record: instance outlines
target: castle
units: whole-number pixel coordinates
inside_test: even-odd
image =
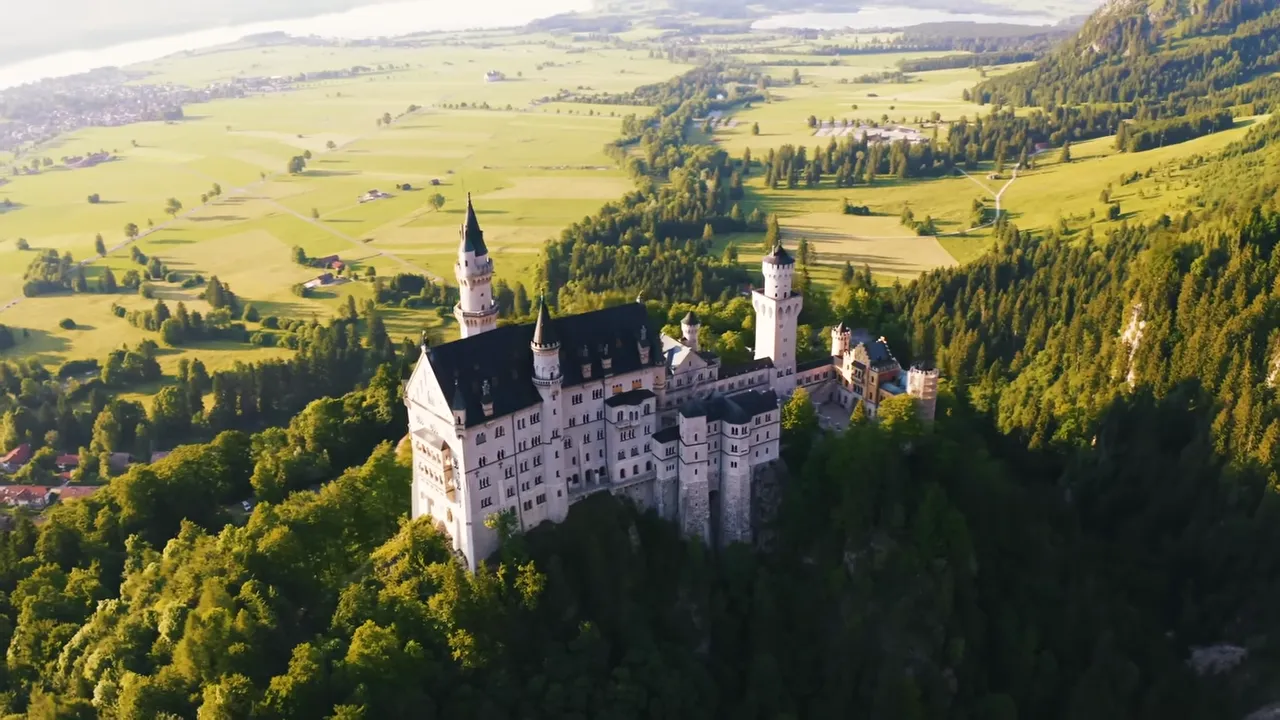
[[[542,302],[535,324],[498,326],[492,283],[494,266],[469,197],[455,271],[461,294],[455,312],[463,339],[431,348],[424,340],[421,357],[406,387],[413,458],[412,517],[435,517],[473,569],[498,548],[497,532],[485,524],[489,515],[509,510],[523,529],[564,520],[571,504],[597,491],[620,493],[678,523],[685,535],[723,544],[750,540],[752,483],[757,470],[779,458],[781,402],[800,386],[816,400],[851,408],[860,399],[871,417],[884,398],[905,393],[915,397],[922,418],[933,419],[938,379],[936,370],[914,368],[904,372],[884,341],[838,326],[831,332],[831,356],[804,363],[795,362],[796,330],[804,298],[792,289],[794,259],[779,245],[762,260],[764,286],[752,292],[755,315],[755,361],[730,367],[699,347],[700,320],[692,311],[683,318],[680,338],[665,337],[653,327],[645,306],[639,302],[571,316],[554,317]]]

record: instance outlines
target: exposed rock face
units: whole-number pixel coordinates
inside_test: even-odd
[[[782,496],[782,489],[789,478],[789,472],[784,462],[779,460],[756,467],[753,473],[751,488],[751,510],[752,524],[755,529],[755,543],[757,548],[767,550],[772,546],[773,536],[773,527]]]
[[[1142,317],[1144,306],[1141,302],[1136,302],[1130,314],[1129,322],[1121,332],[1120,341],[1125,344],[1129,351],[1126,378],[1127,383],[1131,388],[1135,385],[1136,377],[1134,366],[1134,359],[1144,334],[1146,324]]]
[[[1228,644],[1218,644],[1210,646],[1192,648],[1191,655],[1187,662],[1188,666],[1201,676],[1221,674],[1232,670],[1245,660],[1248,656],[1248,650],[1242,647]]]

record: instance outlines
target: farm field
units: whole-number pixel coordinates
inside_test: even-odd
[[[816,136],[806,121],[811,114],[822,121],[843,119],[881,122],[886,115],[893,122],[919,127],[937,111],[944,121],[953,121],[965,116],[972,117],[991,110],[962,100],[963,91],[977,84],[981,78],[979,71],[972,68],[910,73],[911,81],[906,83],[853,83],[853,79],[865,75],[897,70],[899,60],[952,55],[957,53],[919,52],[847,56],[840,58],[842,65],[800,67],[768,66],[761,69],[776,79],[789,81],[794,70],[800,70],[801,85],[776,85],[770,88],[771,101],[733,113],[734,127],[718,126],[713,134],[720,145],[736,156],[749,146],[754,153],[785,144],[811,146],[817,143],[825,144],[829,139]],[[1018,64],[987,68],[987,76],[993,76],[1016,69]],[[759,136],[752,134],[752,126],[759,123]]]
[[[241,48],[179,56],[141,66],[155,74],[146,80],[195,84],[235,75],[284,74],[368,65],[397,66],[388,72],[307,84],[293,91],[188,106],[186,121],[86,129],[60,138],[26,157],[59,157],[106,149],[119,159],[86,169],[54,170],[12,178],[0,191],[15,207],[0,217],[0,309],[0,322],[29,328],[29,335],[11,354],[31,355],[49,364],[94,356],[149,335],[111,314],[113,302],[132,310],[155,304],[135,294],[48,296],[22,299],[22,275],[36,250],[52,249],[85,261],[91,288],[107,266],[118,276],[135,268],[122,228],[134,222],[144,233],[133,245],[182,275],[217,276],[263,315],[326,319],[349,293],[361,301],[372,293],[363,280],[322,289],[303,299],[290,290],[321,272],[290,261],[293,245],[314,257],[338,254],[360,278],[371,266],[379,277],[408,271],[452,279],[457,236],[468,193],[474,198],[487,241],[506,281],[530,284],[542,242],[631,188],[630,183],[602,151],[618,134],[622,116],[637,108],[535,103],[565,87],[618,92],[678,75],[686,66],[646,57],[645,52],[605,49],[585,43],[556,47],[540,36],[488,33],[475,46],[456,44],[414,48],[276,46]],[[212,367],[279,354],[279,350],[207,343],[165,353],[161,362],[168,370],[186,353],[195,353]],[[448,337],[453,320],[432,310],[391,310],[383,314],[393,338],[427,329]],[[155,281],[154,297],[204,312],[199,290]],[[313,156],[303,174],[286,173],[288,159],[307,151]],[[112,252],[95,260],[94,237],[99,232]],[[493,68],[505,73],[509,81],[485,83],[482,74]],[[363,204],[357,198],[374,188],[391,196]],[[171,196],[184,208],[172,220],[163,209]],[[437,192],[446,200],[438,212],[427,201]],[[216,182],[222,195],[201,202]],[[74,319],[77,330],[59,328],[62,318]],[[386,113],[395,119],[385,127],[376,121]],[[92,205],[85,199],[96,192],[102,201]],[[17,250],[20,237],[32,250]]]

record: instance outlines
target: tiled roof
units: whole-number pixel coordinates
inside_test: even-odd
[[[656,397],[654,393],[647,389],[639,389],[621,393],[610,397],[605,400],[605,405],[609,407],[628,406],[640,405],[644,401]]]
[[[774,365],[771,358],[762,358],[760,359],[752,360],[742,364],[730,366],[722,366],[719,375],[720,379],[724,379],[754,372],[766,369],[772,369]]]
[[[873,367],[897,362],[884,339],[872,337],[868,330],[860,329],[851,334],[850,348],[855,347],[861,344],[865,347]]]
[[[651,436],[656,442],[663,444],[679,440],[680,435],[678,426],[672,426],[658,431]]]
[[[833,365],[833,358],[828,356],[798,364],[796,370],[798,373],[823,367],[828,367]]]
[[[763,258],[763,263],[778,265],[794,265],[794,260],[790,254],[782,247],[781,243],[777,243],[774,247],[772,251]]]
[[[427,356],[438,383],[446,393],[454,393],[453,409],[465,409],[467,427],[478,425],[492,418],[501,417],[541,402],[541,396],[532,381],[533,357],[530,344],[536,327],[532,324],[503,326],[474,336],[430,348]],[[607,354],[611,362],[610,377],[632,372],[646,366],[641,362],[638,341],[640,327],[646,327],[651,362],[659,362],[662,357],[657,333],[650,327],[648,314],[643,304],[630,303],[587,313],[550,319],[560,343],[560,359],[563,388],[583,384],[582,365],[590,365],[590,381],[606,377],[601,360]],[[489,419],[484,416],[481,403],[482,387],[485,380],[489,381],[495,410]]]
[[[777,394],[773,391],[748,390],[727,396],[717,394],[705,400],[693,400],[682,405],[679,411],[681,415],[687,418],[705,417],[709,423],[723,420],[732,424],[744,424],[755,416],[777,409],[778,405]]]

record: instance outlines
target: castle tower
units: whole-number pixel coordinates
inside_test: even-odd
[[[533,381],[545,400],[561,387],[562,375],[560,365],[560,346],[545,298],[542,297],[533,337],[530,344],[533,352]]]
[[[803,306],[803,297],[791,290],[795,261],[779,243],[762,261],[764,287],[753,292],[753,305],[755,312],[755,359],[770,358],[774,365],[773,389],[781,395],[789,396],[795,387],[795,353],[798,316]]]
[[[919,365],[915,365],[908,371],[907,380],[907,393],[915,399],[919,418],[926,422],[931,422],[935,419],[939,377],[939,371],[934,368],[929,368]]]
[[[834,357],[841,357],[850,350],[852,332],[841,323],[834,327],[831,332],[831,355]]]
[[[460,243],[455,271],[460,293],[460,299],[454,310],[462,338],[466,338],[494,329],[496,325],[498,310],[492,290],[493,263],[487,252],[482,231],[478,223],[469,193],[466,217],[460,229]]]
[[[678,418],[679,435],[678,510],[678,522],[685,537],[701,539],[705,544],[711,540],[710,512],[709,453],[707,412],[698,401],[693,401],[681,407]]]
[[[682,341],[685,345],[696,352],[699,348],[698,341],[698,335],[700,328],[700,320],[696,314],[691,309],[681,321]]]

